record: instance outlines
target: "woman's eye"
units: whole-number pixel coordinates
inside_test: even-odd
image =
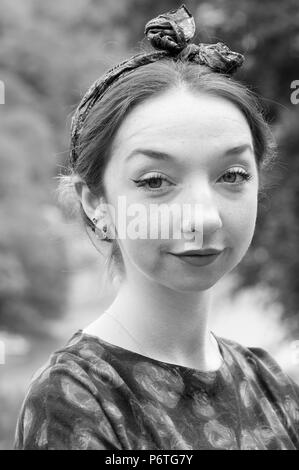
[[[146,191],[155,192],[160,192],[173,184],[164,176],[161,174],[157,173],[137,180],[132,179],[138,188],[142,188]],[[241,168],[237,168],[228,170],[221,178],[225,183],[237,185],[243,183],[251,178],[250,174]]]
[[[167,178],[160,174],[152,174],[154,175],[148,177],[137,180],[132,180],[136,185],[137,187],[141,187],[148,191],[156,192],[162,189],[166,189],[162,187],[162,185],[163,181],[170,184],[165,185],[170,186],[171,184]]]
[[[226,172],[220,179],[223,178],[225,183],[234,184],[239,184],[249,180],[252,176],[247,172],[246,171],[239,168],[235,169],[231,169]]]

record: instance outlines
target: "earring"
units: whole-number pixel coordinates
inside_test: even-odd
[[[101,228],[103,236],[102,239],[107,239],[107,231],[108,229],[107,224],[104,224]]]
[[[95,226],[97,225],[98,219],[97,218],[93,218],[92,221],[94,225],[94,227],[92,227],[92,231],[95,232]]]
[[[107,234],[108,230],[108,227],[106,223],[100,228],[100,229],[102,233],[102,236],[99,236],[99,234],[96,234],[96,238],[99,239],[106,239],[108,238]],[[92,220],[95,226],[97,225],[98,219],[94,218]],[[95,228],[97,227],[93,227],[92,229],[95,233]]]

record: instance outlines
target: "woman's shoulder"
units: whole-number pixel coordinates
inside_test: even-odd
[[[229,354],[232,359],[233,360],[237,361],[241,369],[248,379],[249,380],[258,382],[264,386],[275,389],[277,393],[286,396],[291,395],[296,399],[299,407],[299,386],[280,365],[274,357],[265,349],[261,347],[251,346],[245,346],[234,340],[217,336],[219,341],[225,349],[227,357]]]
[[[242,344],[235,340],[218,336],[217,335],[218,340],[229,349],[231,353],[235,356],[240,357],[250,362],[258,364],[262,364],[265,366],[270,367],[273,371],[278,372],[283,372],[281,367],[272,355],[265,349],[261,347],[253,346],[247,346]]]
[[[98,394],[100,385],[120,385],[120,380],[113,365],[113,358],[109,349],[105,346],[105,342],[97,341],[90,336],[82,334],[81,328],[60,348],[51,353],[48,359],[31,377],[27,393],[25,399],[29,398],[44,401],[63,394],[71,398],[71,388],[77,386],[83,387],[95,396]]]
[[[80,443],[69,442],[76,436],[80,437],[80,433],[85,427],[85,436],[88,431],[92,439],[92,445],[94,445],[94,422],[102,423],[106,433],[106,444],[116,448],[118,444],[111,426],[105,414],[104,407],[105,403],[111,403],[112,398],[110,385],[120,384],[120,378],[110,363],[109,354],[103,345],[83,338],[79,329],[63,347],[53,352],[45,363],[33,374],[19,414],[16,431],[14,449],[48,449],[50,445],[54,448],[80,448]],[[80,431],[75,432],[76,422],[80,423]],[[103,441],[97,444],[97,449],[103,445]],[[100,428],[96,431],[98,437]],[[56,436],[60,436],[58,442]]]
[[[46,362],[32,375],[30,380],[29,391],[31,395],[42,394],[45,398],[47,389],[58,382],[65,383],[69,382],[75,379],[77,383],[81,383],[95,391],[95,387],[92,386],[95,373],[98,374],[104,374],[111,369],[110,362],[111,358],[108,350],[104,345],[99,342],[97,343],[82,335],[82,330],[78,330],[62,347],[52,352]]]

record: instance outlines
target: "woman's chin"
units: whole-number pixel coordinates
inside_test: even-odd
[[[204,273],[206,274],[201,273],[196,276],[185,275],[183,276],[174,275],[170,281],[169,277],[163,280],[162,283],[172,290],[180,292],[195,292],[204,291],[209,289],[215,285],[226,273]]]
[[[166,284],[174,290],[183,292],[190,291],[198,291],[210,289],[212,287],[225,275],[230,266],[227,266],[228,259],[227,256],[223,257],[226,253],[222,252],[216,259],[209,260],[199,260],[198,262],[193,260],[191,262],[172,256],[167,261],[167,268],[165,265],[165,270],[164,283]],[[172,263],[170,267],[169,261]],[[171,277],[168,273],[172,273]]]

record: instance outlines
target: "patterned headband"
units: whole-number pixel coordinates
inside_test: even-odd
[[[77,158],[76,147],[81,130],[89,112],[94,105],[110,87],[115,82],[122,76],[136,68],[159,60],[168,57],[174,60],[179,60],[208,66],[212,71],[224,74],[233,74],[242,64],[244,60],[244,56],[239,53],[231,51],[226,45],[220,42],[215,44],[207,44],[201,43],[197,45],[190,42],[195,33],[195,23],[193,17],[184,4],[176,10],[172,10],[157,17],[151,20],[146,24],[144,33],[151,44],[158,51],[138,54],[131,57],[127,60],[115,66],[108,71],[94,82],[85,94],[79,104],[72,118],[71,127],[70,163],[74,168]]]

